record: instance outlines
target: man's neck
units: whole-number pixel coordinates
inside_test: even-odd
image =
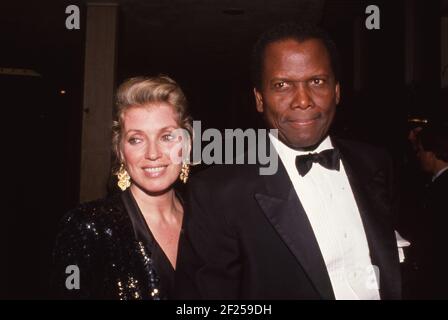
[[[303,153],[318,152],[323,151],[320,149],[326,149],[333,148],[333,147],[330,136],[328,135],[324,136],[319,142],[314,145],[305,147],[296,147],[291,145],[286,141],[280,137],[275,137],[271,134],[268,135],[271,135],[269,136],[274,138],[283,145],[283,146],[292,151],[295,151]]]

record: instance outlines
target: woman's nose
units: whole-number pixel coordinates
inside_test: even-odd
[[[147,159],[152,160],[156,160],[161,157],[161,152],[159,144],[158,145],[157,141],[149,141],[147,145],[146,152],[146,154],[145,155]]]

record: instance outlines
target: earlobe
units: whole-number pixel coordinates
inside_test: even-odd
[[[253,90],[255,98],[256,104],[256,108],[258,112],[262,113],[263,111],[263,99],[261,94],[255,87]]]
[[[340,86],[339,81],[336,85],[335,90],[335,95],[336,105],[338,105],[340,101]]]

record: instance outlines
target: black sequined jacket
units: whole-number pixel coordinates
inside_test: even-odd
[[[150,299],[155,300],[167,298],[167,290],[163,290],[163,284],[168,287],[168,283],[161,283],[161,278],[156,266],[154,254],[158,252],[158,259],[166,259],[160,265],[165,266],[161,273],[168,275],[170,266],[166,268],[167,260],[156,243],[145,223],[136,203],[129,190],[102,200],[98,200],[81,205],[64,216],[59,229],[54,252],[54,275],[52,279],[52,285],[58,298],[67,299]],[[78,267],[79,273],[79,288],[76,288],[76,271],[73,271],[73,265]],[[174,268],[171,273],[174,279]]]

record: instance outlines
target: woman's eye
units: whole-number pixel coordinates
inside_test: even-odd
[[[165,134],[162,136],[162,140],[165,141],[173,141],[175,137],[173,136],[175,135],[169,134]]]
[[[142,139],[135,137],[131,137],[128,141],[131,145],[135,145],[141,142],[142,140]]]

